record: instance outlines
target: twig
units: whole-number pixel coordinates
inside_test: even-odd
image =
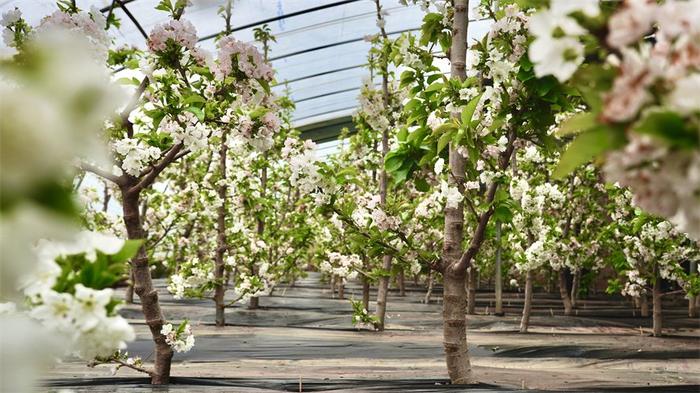
[[[118,185],[123,185],[125,180],[122,176],[117,176],[94,165],[84,162],[79,163],[79,168],[85,171],[93,173],[97,175]]]

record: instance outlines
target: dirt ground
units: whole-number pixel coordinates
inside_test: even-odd
[[[164,312],[170,322],[190,318],[196,337],[196,345],[190,353],[175,355],[172,373],[174,379],[167,391],[184,392],[360,391],[433,392],[448,390],[465,391],[466,387],[449,386],[442,351],[441,306],[438,288],[431,304],[422,304],[424,288],[409,285],[405,298],[392,291],[389,301],[387,330],[381,333],[355,330],[351,324],[351,307],[348,301],[331,297],[329,289],[314,273],[291,288],[277,288],[272,295],[260,300],[261,309],[251,311],[240,305],[226,311],[228,327],[213,327],[214,309],[212,300],[175,300],[164,290],[164,282],[158,281]],[[545,391],[700,392],[700,320],[687,318],[687,309],[682,299],[667,299],[664,312],[666,337],[650,338],[650,319],[639,317],[626,300],[595,297],[581,301],[575,317],[563,317],[559,299],[553,294],[537,293],[530,334],[517,333],[522,294],[508,293],[505,302],[506,317],[493,316],[493,294],[485,291],[478,293],[477,315],[470,316],[468,337],[474,373],[480,384],[469,387],[469,392]],[[112,377],[109,366],[87,367],[79,360],[68,360],[51,370],[45,381],[47,391],[69,388],[79,392],[152,392],[141,375],[124,368]],[[138,339],[128,347],[131,354],[148,358],[153,346],[137,305],[124,307],[122,314],[136,326]],[[361,288],[351,283],[346,290],[346,298],[361,299]]]

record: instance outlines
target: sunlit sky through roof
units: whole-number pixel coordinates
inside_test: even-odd
[[[279,94],[285,90],[284,80],[292,99],[297,103],[293,118],[296,124],[308,124],[319,120],[349,115],[356,107],[360,86],[369,73],[364,67],[370,44],[362,40],[364,36],[378,33],[373,0],[235,0],[232,24],[237,38],[249,42],[253,40],[253,27],[240,28],[274,18],[280,18],[268,23],[278,42],[271,44],[270,55],[280,84],[274,88]],[[201,38],[215,34],[223,29],[223,21],[216,13],[223,0],[192,0],[192,4],[184,16],[195,25]],[[389,33],[415,30],[419,29],[424,13],[418,6],[401,6],[398,0],[382,0],[382,5],[388,12],[386,29]],[[54,0],[0,0],[0,13],[19,6],[29,23],[36,25],[42,17],[56,10]],[[135,16],[147,33],[155,26],[169,18],[165,12],[154,10],[159,0],[125,0],[126,7]],[[121,27],[113,33],[117,45],[127,44],[145,48],[145,39],[121,9],[114,11],[121,20]],[[77,0],[78,6],[85,10],[91,7],[108,8],[112,0]],[[470,37],[482,37],[488,27],[488,21],[477,21],[470,24]],[[214,51],[214,39],[200,42],[205,49]]]

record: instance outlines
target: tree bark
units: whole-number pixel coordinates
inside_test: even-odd
[[[266,193],[267,180],[268,176],[267,171],[267,167],[263,166],[261,169],[261,177],[260,175],[261,183],[261,198],[264,198]],[[265,221],[261,217],[257,217],[257,235],[261,241],[265,230]],[[259,308],[259,298],[256,296],[250,298],[248,308],[252,310]],[[257,268],[253,265],[252,272],[253,274],[257,274]],[[264,156],[265,162],[269,154],[265,151]]]
[[[467,290],[467,315],[474,315],[476,306],[476,283],[477,273],[476,268],[472,266],[468,271]]]
[[[494,285],[495,287],[495,315],[499,316],[503,316],[503,306],[502,291],[503,287],[502,270],[502,262],[501,258],[502,256],[501,233],[501,222],[496,222],[496,236],[497,248],[496,253]]]
[[[696,300],[697,296],[693,296],[688,299],[688,316],[692,318],[697,317],[697,315]],[[690,272],[691,276],[697,273],[697,262],[695,261],[691,261],[690,264]]]
[[[344,295],[344,291],[345,285],[342,281],[342,279],[341,279],[338,285],[338,299],[342,299],[341,300],[345,299]]]
[[[564,315],[568,316],[572,315],[572,303],[568,288],[567,281],[567,276],[566,271],[564,267],[559,269],[558,273],[559,287],[560,293],[564,308]]]
[[[526,275],[525,297],[524,302],[522,317],[520,327],[520,333],[527,333],[529,326],[530,319],[532,306],[533,290],[533,277],[534,275],[532,271],[528,271]]]
[[[649,310],[648,297],[646,293],[642,293],[640,297],[640,315],[645,318],[649,317]]]
[[[218,186],[218,196],[222,202],[218,209],[217,222],[217,247],[215,255],[215,292],[214,297],[216,312],[215,320],[218,327],[225,326],[225,310],[224,297],[226,289],[224,278],[225,263],[224,262],[224,256],[227,249],[226,236],[227,195],[227,187],[224,181]],[[221,179],[226,179],[226,162],[227,154],[226,135],[225,131],[222,135],[221,145],[219,151],[219,166]]]
[[[388,288],[390,277],[388,276],[382,276],[379,280],[377,292],[376,311],[376,315],[379,321],[376,327],[378,331],[383,331],[385,327],[385,322]],[[392,258],[390,255],[384,255],[382,259],[382,269],[388,272],[390,271]]]
[[[425,304],[429,304],[431,299],[433,288],[434,278],[432,270],[428,272],[428,279],[427,277],[428,285],[427,290],[424,298],[424,302]]]
[[[380,165],[382,169],[380,173],[379,182],[380,205],[383,209],[386,205],[388,183],[388,176],[385,168],[383,164],[385,157],[389,151],[388,130],[386,128],[382,130],[381,149],[381,158]],[[377,304],[376,315],[379,321],[376,329],[380,331],[384,330],[388,287],[390,277],[386,277],[382,276],[379,281],[377,296]],[[391,100],[388,87],[388,60],[384,54],[379,63],[381,68],[382,84],[382,96],[384,109],[387,116],[390,116],[389,111]],[[382,259],[382,269],[390,273],[392,259],[391,255],[384,255]],[[381,10],[380,0],[375,0],[377,18],[383,20],[383,16]],[[380,26],[380,32],[385,41],[389,38],[384,28]]]
[[[133,271],[131,267],[129,267],[129,277],[125,294],[125,302],[128,304],[133,304],[134,302],[134,278]]]
[[[444,339],[443,343],[446,355],[446,360],[449,377],[453,384],[466,384],[472,382],[472,376],[470,360],[468,350],[466,331],[466,316],[465,301],[466,293],[464,284],[465,280],[465,276],[449,274],[444,276],[444,288],[443,323]]]
[[[157,292],[152,283],[150,267],[145,247],[142,245],[137,254],[131,261],[131,269],[134,279],[134,291],[139,297],[146,324],[149,328],[155,344],[154,357],[154,372],[151,379],[151,384],[167,384],[169,380],[173,352],[170,346],[165,342],[165,336],[160,333],[165,321],[160,306]],[[139,207],[140,191],[128,192],[133,184],[127,184],[121,187],[122,196],[123,216],[129,240],[145,240],[146,236],[141,220]]]
[[[363,286],[362,287],[362,298],[363,306],[365,310],[369,311],[370,291],[370,283],[369,278],[363,275],[362,282]],[[365,271],[369,270],[369,262],[366,255],[363,260],[363,264]]]
[[[406,293],[405,292],[405,274],[403,270],[401,270],[398,275],[397,278],[397,284],[399,291],[399,296],[401,297],[405,297]]]
[[[581,269],[576,269],[573,275],[573,279],[572,283],[570,299],[571,299],[571,304],[572,308],[578,308],[578,299],[579,291],[581,276]]]
[[[450,379],[453,384],[467,384],[473,382],[470,359],[468,351],[466,331],[467,322],[466,317],[466,295],[465,286],[466,270],[469,266],[461,267],[464,218],[463,201],[455,207],[445,207],[445,214],[444,239],[442,256],[443,286],[443,343],[446,356],[446,363]],[[455,0],[450,53],[451,69],[451,77],[461,81],[466,78],[466,55],[468,20],[468,0]],[[456,187],[462,195],[464,194],[465,166],[465,158],[457,151],[457,147],[449,143],[449,163],[450,175],[447,180],[450,187]],[[454,112],[451,116],[458,117],[459,113]],[[468,259],[467,264],[472,262]]]
[[[658,263],[654,263],[654,280],[652,293],[653,299],[653,336],[658,337],[662,336],[662,302],[661,279],[659,271]]]

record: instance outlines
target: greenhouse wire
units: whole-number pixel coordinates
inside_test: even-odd
[[[148,40],[148,35],[138,21],[134,16],[126,7],[124,1],[120,0],[113,0],[113,4],[114,6],[114,2],[118,3],[120,8],[122,9],[127,16],[137,28],[144,38],[144,39]],[[111,9],[110,12],[112,12]]]
[[[273,22],[279,21],[287,18],[301,15],[326,9],[351,3],[360,1],[362,0],[345,0],[336,2],[310,8],[294,12],[258,21],[232,29],[233,32],[244,30],[249,28],[268,23]],[[215,38],[219,33],[201,37],[198,41],[200,42]]]

